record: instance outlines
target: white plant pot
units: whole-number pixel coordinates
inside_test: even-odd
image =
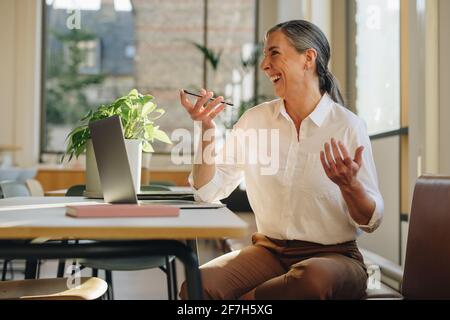
[[[86,188],[85,195],[91,197],[103,197],[102,189],[93,147],[91,140],[88,140],[86,148]],[[141,140],[132,140],[126,139],[125,142],[126,149],[131,172],[134,186],[136,192],[140,192],[141,176],[142,152],[142,147]]]
[[[139,193],[141,185],[141,179],[142,157],[142,145],[141,140],[130,140],[126,139],[125,142],[130,168],[136,193]]]

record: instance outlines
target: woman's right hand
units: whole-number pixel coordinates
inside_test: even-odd
[[[180,100],[182,105],[186,110],[194,121],[198,121],[202,122],[203,129],[215,128],[214,118],[223,111],[226,105],[223,103],[224,99],[222,96],[217,97],[214,101],[209,101],[213,96],[213,92],[209,91],[209,92],[204,89],[201,89],[199,94],[203,97],[198,98],[194,104],[187,98],[187,94],[182,89],[180,92]]]

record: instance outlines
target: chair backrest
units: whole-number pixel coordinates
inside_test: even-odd
[[[41,184],[38,180],[33,179],[29,179],[25,181],[25,184],[29,190],[31,196],[37,196],[41,197],[45,195],[43,188]]]
[[[403,296],[407,299],[450,299],[450,177],[421,177],[416,184],[411,211],[402,291]]]
[[[3,181],[5,182],[0,182],[0,188],[1,194],[3,198],[20,197],[30,196],[30,192],[24,183],[13,181]]]
[[[65,196],[83,196],[84,191],[86,188],[86,186],[84,185],[74,185],[67,189]]]

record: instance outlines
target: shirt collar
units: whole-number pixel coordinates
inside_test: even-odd
[[[328,93],[325,93],[312,113],[308,116],[319,128],[322,124],[329,113],[334,102],[331,98]],[[286,111],[283,99],[279,99],[274,109],[274,118],[277,118],[281,114],[289,119],[289,116]]]
[[[309,117],[318,127],[322,127],[321,126],[331,110],[331,108],[334,103],[334,102],[328,94],[329,93],[325,93],[317,106],[314,110],[309,116]]]

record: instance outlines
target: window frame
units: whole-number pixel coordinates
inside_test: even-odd
[[[392,137],[399,137],[399,161],[398,165],[399,179],[399,192],[400,196],[399,203],[400,212],[398,213],[399,221],[399,261],[401,265],[403,261],[402,242],[403,237],[402,232],[402,224],[408,222],[409,214],[409,156],[409,126],[408,115],[409,111],[408,100],[409,95],[408,76],[408,63],[409,59],[408,52],[408,28],[409,30],[408,21],[409,0],[400,0],[400,11],[399,15],[400,23],[399,29],[400,39],[400,63],[399,67],[400,71],[400,119],[399,128],[395,130],[386,130],[370,136],[371,141],[384,139]],[[346,85],[350,109],[357,114],[356,105],[356,67],[354,62],[356,61],[356,41],[351,40],[356,38],[356,23],[354,18],[356,15],[356,0],[346,1],[346,33],[347,52],[346,55]]]
[[[41,1],[41,16],[42,20],[41,27],[41,60],[40,62],[41,66],[40,89],[40,114],[39,153],[39,163],[44,163],[43,156],[46,155],[62,155],[65,151],[50,151],[46,150],[45,140],[47,122],[46,121],[46,111],[45,107],[46,103],[45,83],[47,74],[46,73],[46,58],[47,32],[47,24],[46,1]],[[253,40],[255,45],[258,45],[259,27],[260,0],[254,0],[254,27],[255,31]],[[203,0],[204,5],[202,9],[203,13],[203,37],[204,45],[207,45],[208,33],[208,13],[207,0]],[[206,58],[204,56],[203,61],[203,81],[206,87],[208,67]],[[255,68],[254,91],[255,96],[257,95],[259,86],[258,72],[258,68]],[[157,151],[152,154],[159,155],[170,155],[170,152],[163,152]],[[101,42],[99,41],[99,46],[101,46]]]

